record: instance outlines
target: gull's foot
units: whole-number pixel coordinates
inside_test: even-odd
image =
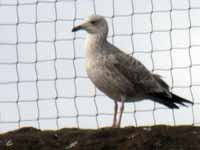
[[[120,124],[112,124],[112,128],[120,128]]]
[[[112,124],[112,128],[116,128],[116,124]]]
[[[116,128],[120,128],[120,123],[119,123],[114,127]]]

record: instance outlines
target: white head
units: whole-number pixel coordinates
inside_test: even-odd
[[[105,36],[107,37],[108,31],[108,25],[104,17],[97,15],[93,15],[91,16],[82,23],[76,26],[72,29],[72,32],[75,32],[79,30],[84,30],[88,32],[89,34],[93,34]]]

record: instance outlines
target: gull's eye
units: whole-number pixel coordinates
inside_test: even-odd
[[[97,22],[98,21],[91,21],[91,24],[95,25]]]

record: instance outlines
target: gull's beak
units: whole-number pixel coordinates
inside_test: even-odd
[[[72,32],[75,32],[79,30],[86,29],[88,25],[88,23],[89,22],[85,21],[80,24],[72,28]]]
[[[72,32],[75,32],[84,28],[83,27],[82,25],[78,25],[72,28]]]

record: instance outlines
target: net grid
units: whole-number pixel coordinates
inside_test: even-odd
[[[108,99],[91,84],[87,90],[85,84],[90,84],[87,76],[84,72],[84,49],[82,47],[85,35],[81,33],[71,33],[70,29],[85,18],[80,16],[81,10],[85,10],[87,15],[101,13],[102,9],[98,6],[105,1],[95,0],[88,0],[85,5],[78,0],[52,0],[46,1],[26,0],[10,1],[2,0],[0,3],[0,10],[3,14],[10,10],[10,14],[0,15],[0,33],[5,36],[0,37],[0,49],[2,53],[4,48],[12,52],[8,55],[0,57],[0,71],[3,75],[0,81],[0,88],[4,94],[0,95],[0,103],[2,109],[5,105],[8,109],[13,109],[10,113],[4,109],[1,111],[0,128],[5,131],[5,125],[10,125],[9,129],[12,128],[17,128],[31,124],[39,128],[45,128],[53,122],[53,127],[58,129],[65,126],[77,127],[81,128],[83,123],[86,124],[84,119],[88,118],[87,122],[91,121],[92,127],[97,128],[108,125],[112,119],[113,112],[112,103],[106,112],[101,112],[103,104],[99,102],[103,99]],[[156,113],[163,110],[167,112],[171,117],[171,124],[175,125],[180,121],[176,114],[180,117],[182,112],[186,110],[190,117],[189,124],[196,125],[200,124],[200,120],[197,115],[200,109],[199,107],[198,96],[194,95],[195,88],[200,88],[200,81],[197,79],[200,63],[197,58],[192,55],[199,54],[194,51],[200,47],[200,43],[196,34],[200,31],[200,22],[196,22],[196,18],[200,13],[200,4],[192,0],[177,1],[173,0],[167,1],[167,9],[156,9],[160,2],[157,0],[143,0],[141,3],[137,0],[127,1],[126,8],[128,5],[130,13],[126,14],[120,14],[118,9],[123,9],[124,4],[119,6],[119,1],[113,0],[108,0],[109,5],[101,4],[107,8],[112,7],[111,11],[107,11],[109,15],[103,14],[109,22],[110,29],[108,40],[122,48],[131,50],[126,52],[143,60],[148,56],[145,64],[152,72],[167,74],[168,79],[164,78],[170,84],[172,92],[178,90],[182,91],[179,95],[186,94],[194,103],[194,105],[180,112],[176,112],[168,109],[157,104],[146,101],[143,103],[148,103],[147,109],[142,109],[142,104],[136,103],[125,105],[129,108],[123,114],[128,116],[125,120],[131,125],[140,125],[147,124],[154,125],[158,123]],[[186,65],[178,64],[176,54],[183,61],[181,52],[187,53]],[[187,78],[187,83],[182,85],[177,84],[178,75],[174,74],[178,74]],[[162,58],[167,56],[167,66],[159,67],[159,61],[158,56]],[[179,8],[180,3],[183,3],[184,8]],[[139,39],[146,44],[138,44]],[[129,41],[124,44],[120,45],[124,40]],[[86,107],[88,109],[87,113],[83,112]],[[169,24],[162,24],[162,20],[168,23]],[[126,27],[121,29],[118,24]],[[143,2],[147,6],[141,7]],[[26,12],[30,10],[30,12],[26,17]],[[67,13],[66,9],[73,11]],[[83,101],[89,101],[86,105]],[[139,114],[145,113],[145,117]],[[10,117],[15,113],[16,117]],[[86,6],[91,8],[88,11]],[[73,120],[68,124],[69,119]],[[181,17],[181,23],[178,22]],[[162,41],[164,36],[166,40]],[[138,47],[142,49],[139,52]],[[131,121],[128,120],[131,115]],[[145,120],[139,120],[140,117]]]

